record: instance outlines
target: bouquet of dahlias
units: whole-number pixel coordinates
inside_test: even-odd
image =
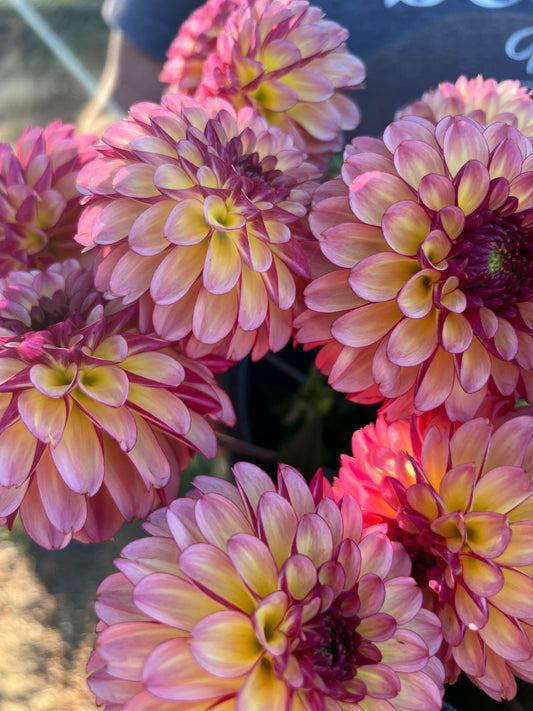
[[[533,224],[533,98],[516,82],[461,78],[454,84],[444,84],[399,111],[381,137],[356,137],[335,161],[359,119],[358,108],[344,92],[362,87],[365,66],[346,47],[347,32],[304,0],[209,0],[180,28],[160,79],[170,86],[159,104],[139,103],[100,136],[81,136],[62,123],[26,131],[15,147],[0,146],[0,522],[11,528],[17,518],[33,541],[48,549],[110,540],[126,520],[142,519],[148,536],[129,543],[97,591],[97,639],[87,667],[89,688],[106,711],[428,711],[461,706],[461,694],[506,701],[530,692],[533,675],[533,410]],[[211,459],[222,451],[233,471],[227,478],[201,474],[188,491],[179,481],[194,456]],[[280,411],[271,405],[283,383],[290,392],[285,441],[254,441],[254,427],[279,434]],[[300,454],[321,438],[320,428],[335,430],[336,442],[321,454],[324,469]],[[261,362],[277,369],[268,408],[261,399]],[[279,458],[277,476],[255,463]]]

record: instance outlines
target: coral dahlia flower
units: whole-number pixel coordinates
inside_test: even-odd
[[[329,377],[331,385],[356,401],[371,402],[404,396],[418,412],[429,411],[444,404],[451,419],[463,421],[473,417],[487,395],[533,397],[533,146],[523,134],[503,122],[485,127],[467,116],[444,117],[437,125],[418,117],[407,117],[388,126],[382,139],[356,138],[346,152],[341,177],[322,186],[309,220],[332,270],[308,285],[305,293],[308,310],[299,321],[298,341],[309,344],[326,344],[316,362]]]
[[[238,9],[230,15],[218,37],[215,50],[204,63],[202,77],[196,96],[201,101],[207,96],[221,96],[236,106],[252,105],[273,125],[277,125],[292,136],[308,154],[339,150],[343,145],[343,131],[355,129],[360,119],[358,107],[340,91],[361,88],[365,75],[364,63],[348,51],[345,43],[348,32],[335,22],[325,19],[322,10],[303,0],[256,0],[248,3],[239,3]]]
[[[87,135],[75,135],[73,126],[61,124],[58,120],[45,128],[27,128],[13,150],[7,143],[0,144],[0,276],[4,276],[13,269],[41,268],[61,258],[79,253],[80,249],[73,238],[81,209],[81,197],[76,188],[76,177],[81,166],[94,156],[91,146],[96,137]]]
[[[140,104],[132,108],[130,118],[113,126],[104,134],[98,157],[80,171],[79,187],[90,199],[80,221],[77,239],[83,246],[101,248],[96,276],[97,287],[130,303],[142,297],[145,307],[152,312],[155,331],[169,342],[190,336],[228,359],[240,360],[251,351],[257,359],[269,349],[280,350],[290,338],[293,319],[303,287],[310,279],[309,263],[300,238],[312,238],[303,222],[318,173],[286,135],[246,108],[235,114],[231,107],[210,113],[192,99],[175,95],[163,98],[163,105]]]
[[[198,477],[195,496],[174,501],[167,509],[153,512],[146,527],[151,536],[128,544],[116,564],[120,572],[108,577],[99,588],[95,610],[100,618],[95,650],[89,662],[89,687],[107,710],[148,709],[167,711],[258,711],[323,709],[365,711],[410,709],[424,711],[441,708],[443,668],[433,655],[441,641],[440,625],[434,614],[421,608],[422,594],[409,574],[409,559],[400,544],[392,544],[379,527],[362,530],[361,511],[350,496],[338,505],[328,498],[316,503],[305,480],[292,467],[280,466],[277,488],[263,471],[246,462],[235,466],[236,485],[209,477]]]
[[[473,79],[462,76],[453,84],[448,82],[440,83],[436,90],[425,92],[419,100],[398,111],[397,118],[409,115],[417,115],[428,119],[436,123],[446,116],[462,114],[467,115],[486,126],[493,123],[503,122],[517,128],[529,138],[533,138],[533,102],[531,90],[521,85],[519,81],[510,80],[497,82],[493,79],[485,79],[480,75]]]
[[[242,4],[237,0],[209,0],[197,8],[181,26],[175,38],[172,42],[167,52],[167,59],[159,78],[163,82],[170,84],[170,92],[193,95],[201,81],[203,66],[210,54],[216,49],[217,39],[223,30],[228,17]],[[248,0],[249,4],[254,0]]]
[[[49,548],[62,548],[73,538],[94,542],[109,539],[127,519],[143,518],[159,503],[176,497],[180,475],[195,450],[212,458],[216,452],[215,436],[205,417],[209,414],[231,422],[232,412],[224,394],[217,387],[210,372],[169,348],[165,341],[126,330],[136,306],[112,312],[116,305],[103,303],[100,294],[94,290],[91,271],[79,267],[77,260],[68,260],[42,271],[14,272],[0,280],[0,522],[11,525],[18,511],[24,528],[37,543]]]
[[[342,456],[339,477],[334,481],[332,493],[335,499],[351,494],[359,501],[366,523],[387,523],[390,539],[403,542],[413,561],[413,576],[425,591],[426,605],[441,618],[444,643],[441,655],[447,665],[449,681],[454,681],[459,670],[463,670],[474,683],[495,699],[510,699],[517,693],[514,675],[533,683],[533,460],[532,456],[533,416],[519,415],[496,426],[481,417],[460,425],[446,424],[441,416],[436,420],[421,418],[411,424],[401,420],[388,425],[383,418],[353,434],[353,456]]]

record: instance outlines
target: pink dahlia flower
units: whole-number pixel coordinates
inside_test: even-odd
[[[382,139],[359,138],[347,149],[341,177],[322,186],[309,220],[332,270],[311,283],[304,294],[309,311],[298,320],[300,343],[325,345],[316,362],[334,387],[356,401],[371,402],[403,396],[417,412],[428,411],[444,404],[451,419],[463,421],[472,417],[488,395],[533,399],[533,276],[533,145],[516,129],[500,122],[486,127],[465,116],[444,117],[437,125],[417,117],[407,117],[388,126]]]
[[[75,136],[73,126],[56,122],[43,129],[30,127],[24,133],[13,150],[8,144],[0,144],[0,276],[4,276],[12,269],[41,268],[61,258],[81,252],[73,238],[81,210],[81,197],[76,188],[76,178],[81,166],[94,156],[91,146],[96,137],[86,135]]]
[[[493,79],[485,79],[480,75],[473,79],[462,76],[453,84],[448,82],[441,83],[436,90],[428,91],[417,101],[400,110],[396,118],[411,115],[421,116],[436,123],[446,116],[455,115],[467,115],[485,126],[499,122],[503,122],[516,128],[529,138],[533,139],[533,107],[532,90],[521,85],[519,81],[508,81],[497,82]]]
[[[482,417],[455,427],[441,419],[387,424],[382,418],[353,434],[353,456],[342,456],[342,465],[332,491],[335,500],[350,494],[360,503],[366,523],[387,523],[390,539],[403,542],[413,561],[413,576],[425,591],[426,606],[438,614],[442,624],[444,643],[440,656],[447,664],[449,681],[454,681],[459,670],[463,670],[474,683],[495,699],[510,699],[517,693],[514,675],[533,683],[533,580],[531,576],[533,560],[533,463],[532,453],[533,416],[516,416],[496,427]]]
[[[170,92],[193,95],[201,81],[203,66],[210,54],[216,49],[217,39],[223,30],[228,18],[242,3],[237,0],[208,0],[204,4],[197,8],[181,26],[177,35],[169,47],[167,54],[167,60],[159,77],[162,82],[170,83]],[[254,0],[248,0],[249,4]]]
[[[392,544],[379,527],[362,530],[361,511],[349,496],[338,505],[328,498],[316,503],[303,477],[290,467],[280,466],[277,488],[266,474],[252,464],[240,463],[235,468],[236,485],[209,477],[198,477],[194,497],[177,500],[166,509],[153,513],[146,527],[151,536],[128,544],[116,564],[120,571],[106,579],[98,590],[96,610],[100,618],[96,647],[88,666],[90,688],[107,711],[125,709],[257,711],[320,709],[377,709],[425,711],[441,709],[443,668],[433,655],[442,641],[437,617],[421,607],[422,593],[409,575],[410,561],[400,544]]]
[[[279,350],[289,341],[295,311],[301,307],[301,294],[311,275],[302,239],[312,237],[303,223],[318,174],[292,142],[291,138],[246,108],[235,114],[230,107],[211,114],[193,100],[175,95],[163,98],[163,105],[141,104],[132,108],[130,119],[115,125],[104,134],[98,157],[82,169],[79,178],[80,189],[91,198],[81,218],[77,240],[88,247],[101,247],[96,279],[97,287],[131,303],[143,296],[143,309],[152,312],[155,332],[170,342],[190,336],[224,358],[239,360],[252,351],[257,359],[269,349]]]
[[[169,348],[165,341],[126,330],[136,306],[112,312],[113,304],[104,305],[94,288],[90,271],[80,268],[75,259],[49,267],[46,271],[14,272],[0,280],[0,522],[11,525],[18,511],[27,533],[38,543],[49,548],[62,548],[73,538],[95,542],[109,539],[127,519],[144,518],[161,500],[165,503],[177,495],[179,475],[195,450],[211,458],[216,454],[216,438],[206,418],[207,414],[232,422],[231,406],[216,385],[210,372]]]
[[[355,128],[360,120],[359,111],[353,102],[340,91],[361,88],[365,75],[364,63],[348,51],[345,43],[348,32],[336,23],[325,19],[322,10],[302,0],[256,0],[248,3],[239,3],[238,9],[230,15],[217,41],[215,50],[204,63],[202,79],[196,96],[202,101],[206,96],[217,96],[226,99],[236,106],[252,105],[273,125],[277,125],[290,134],[308,154],[320,154],[341,149],[343,145],[343,131]]]

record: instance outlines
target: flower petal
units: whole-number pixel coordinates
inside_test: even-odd
[[[237,678],[249,672],[264,652],[263,648],[256,636],[249,616],[235,610],[225,610],[220,612],[216,612],[200,620],[192,630],[191,651],[198,664],[209,673],[217,677],[228,678]]]
[[[168,625],[179,630],[190,632],[194,626],[204,617],[218,611],[222,610],[223,606],[212,598],[206,595],[188,582],[176,576],[165,573],[153,573],[143,578],[135,587],[133,598],[137,607],[145,614],[163,625]]]
[[[55,447],[50,448],[53,460],[66,485],[75,492],[92,496],[98,491],[103,480],[104,472],[104,462],[101,444],[93,425],[77,407],[72,407],[66,422],[62,437]]]
[[[355,178],[350,186],[349,195],[350,206],[358,219],[370,225],[380,226],[383,215],[392,204],[404,200],[415,200],[415,192],[400,178],[390,174],[377,171],[369,171]]]

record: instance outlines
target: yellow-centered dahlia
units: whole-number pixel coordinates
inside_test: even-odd
[[[358,107],[340,91],[361,88],[365,75],[364,63],[349,52],[345,43],[348,32],[335,22],[326,19],[321,9],[303,0],[257,0],[241,3],[229,17],[218,37],[215,50],[204,63],[202,77],[196,96],[201,101],[207,96],[223,97],[237,107],[250,105],[257,109],[271,125],[277,125],[292,136],[301,148],[309,154],[320,154],[342,149],[343,131],[355,128],[360,119]]]
[[[304,292],[308,309],[299,320],[298,341],[311,345],[325,344],[316,361],[334,387],[356,401],[371,402],[403,396],[418,413],[444,405],[451,419],[461,421],[472,418],[487,396],[533,398],[533,145],[518,129],[500,122],[487,127],[466,116],[447,116],[436,125],[421,117],[406,117],[388,126],[382,139],[358,138],[347,148],[341,177],[321,186],[309,220],[332,270],[311,283]]]
[[[44,128],[27,128],[14,148],[4,143],[0,145],[0,276],[4,276],[13,269],[41,268],[59,259],[79,254],[80,249],[73,238],[81,210],[81,197],[76,188],[76,179],[78,171],[94,154],[90,148],[96,137],[87,135],[75,135],[74,127],[57,121]]]
[[[379,527],[363,529],[361,511],[350,496],[338,504],[331,499],[315,501],[305,480],[291,467],[280,466],[277,488],[265,473],[247,462],[235,466],[236,485],[210,477],[197,477],[194,497],[181,499],[150,516],[146,527],[151,536],[128,544],[116,564],[120,572],[108,577],[99,588],[95,610],[100,618],[95,650],[88,666],[90,688],[107,710],[196,711],[336,711],[436,711],[441,708],[443,668],[434,655],[442,640],[437,616],[421,607],[422,593],[409,574],[410,560],[400,544],[392,544]]]
[[[533,416],[517,415],[494,425],[482,417],[460,425],[453,425],[442,417],[387,423],[381,418],[353,435],[351,456],[342,456],[340,471],[330,494],[336,499],[350,494],[359,502],[367,524],[387,523],[390,539],[402,542],[413,560],[413,576],[424,589],[426,607],[437,613],[442,623],[444,642],[440,655],[447,668],[448,680],[453,682],[459,670],[464,671],[474,683],[495,699],[511,699],[516,693],[515,675],[529,682],[533,681],[533,461],[532,453]]]
[[[170,342],[188,337],[228,359],[239,360],[251,352],[258,359],[269,349],[279,351],[289,340],[295,312],[301,308],[301,293],[311,274],[302,239],[312,240],[304,221],[318,172],[280,129],[269,126],[249,108],[235,113],[231,107],[218,110],[219,103],[207,102],[212,112],[189,98],[168,95],[162,105],[142,104],[132,107],[129,118],[105,131],[98,157],[80,171],[79,187],[89,198],[75,239],[88,248],[99,248],[96,286],[128,303],[140,300],[144,313],[152,317],[156,333]]]
[[[467,115],[486,126],[493,123],[503,122],[516,128],[529,138],[533,138],[533,107],[532,90],[513,80],[497,82],[493,79],[485,79],[480,75],[472,79],[461,76],[455,83],[445,82],[438,85],[437,89],[424,93],[420,100],[409,105],[397,112],[397,118],[408,115],[417,115],[428,119],[436,123],[446,116],[455,115]]]
[[[73,538],[90,543],[110,539],[126,519],[143,518],[162,501],[166,503],[177,495],[180,474],[195,451],[212,458],[216,452],[216,438],[206,416],[232,423],[232,408],[209,371],[169,347],[167,343],[129,328],[137,306],[122,308],[116,303],[106,303],[94,288],[91,269],[81,268],[76,260],[68,260],[42,271],[12,272],[0,282],[0,523],[11,525],[18,512],[25,530],[38,543],[49,548],[62,548]]]

